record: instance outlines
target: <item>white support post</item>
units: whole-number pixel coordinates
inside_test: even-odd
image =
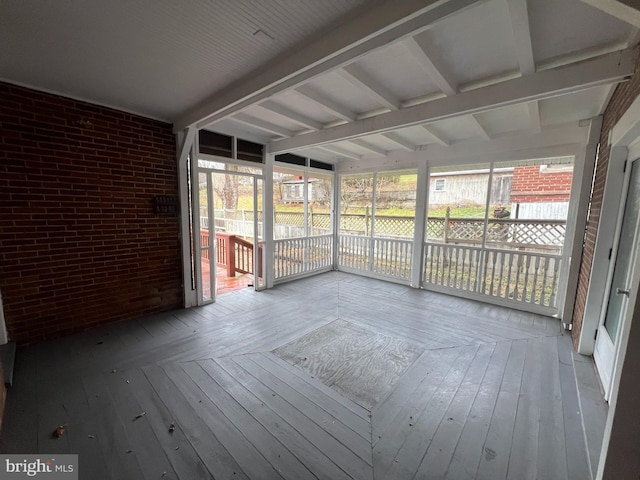
[[[333,180],[332,203],[332,218],[331,218],[333,230],[333,269],[338,271],[339,267],[340,230],[341,202],[341,175],[336,174]]]
[[[178,146],[177,151],[178,174],[179,186],[180,220],[180,237],[182,256],[182,268],[183,302],[184,307],[187,308],[197,305],[196,291],[193,284],[192,279],[194,274],[193,267],[193,246],[191,242],[190,228],[189,193],[189,180],[188,159],[197,131],[195,127],[191,127],[177,135]]]
[[[577,291],[585,232],[587,220],[591,188],[602,124],[602,115],[590,120],[588,137],[586,146],[578,152],[575,158],[570,201],[567,223],[567,229],[565,239],[565,246],[570,240],[569,248],[563,248],[563,265],[561,277],[558,302],[559,308],[559,315],[565,325],[571,324]]]
[[[428,168],[427,160],[418,162],[417,184],[415,218],[415,223],[412,252],[413,252],[411,263],[411,286],[414,288],[420,288],[422,279],[422,273],[427,216],[428,187],[429,183]]]
[[[266,288],[272,288],[274,284],[274,221],[273,188],[273,169],[274,155],[267,154],[263,168],[264,181],[263,186],[263,192],[264,196],[263,203],[263,226],[264,238],[263,263],[264,267],[263,280]]]
[[[192,253],[191,262],[195,267],[193,275],[194,276],[193,305],[200,305],[203,301],[203,296],[202,273],[200,229],[200,212],[198,162],[199,139],[196,134],[191,149],[190,175],[191,181],[191,201],[192,211],[190,212],[192,229],[191,248]],[[214,223],[214,219],[209,217],[210,225]],[[211,298],[215,297],[213,290]]]

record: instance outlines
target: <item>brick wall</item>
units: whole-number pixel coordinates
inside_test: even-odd
[[[525,166],[514,168],[511,195],[511,203],[565,202],[569,202],[573,171],[565,171],[541,170],[541,166]]]
[[[581,329],[595,247],[597,231],[603,197],[610,150],[608,139],[609,133],[622,116],[640,93],[640,57],[636,63],[635,73],[630,81],[618,85],[604,113],[602,130],[600,138],[600,147],[591,199],[590,212],[588,219],[577,294],[573,315],[573,327],[572,332],[574,345],[577,349]]]
[[[21,343],[34,342],[99,325],[178,307],[182,303],[181,272],[178,218],[153,215],[153,197],[160,194],[177,195],[177,172],[174,141],[170,125],[134,115],[0,82],[0,282],[8,331],[11,339]]]

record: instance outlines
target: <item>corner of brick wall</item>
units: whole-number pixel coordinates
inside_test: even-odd
[[[588,288],[591,272],[595,249],[596,238],[604,192],[610,149],[608,142],[609,133],[634,101],[640,94],[640,56],[636,62],[635,73],[630,80],[617,86],[605,111],[603,118],[603,122],[600,139],[600,146],[590,203],[590,211],[587,223],[584,248],[581,263],[578,287],[573,315],[573,322],[572,335],[574,346],[577,350],[583,322]]]
[[[153,211],[154,195],[177,195],[177,170],[174,137],[169,124],[111,109],[0,82],[0,282],[8,331],[11,339],[20,343],[31,343],[100,325],[179,307],[182,302],[181,270],[178,217],[156,216]]]

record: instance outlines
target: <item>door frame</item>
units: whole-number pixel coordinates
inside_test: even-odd
[[[212,183],[214,174],[240,176],[251,178],[253,205],[254,212],[257,212],[259,202],[258,183],[262,179],[262,203],[265,204],[264,172],[260,174],[203,167],[198,166],[197,159],[194,166],[195,173],[192,178],[198,180],[200,172],[207,175],[207,205],[209,217],[209,232],[213,228],[213,236],[209,240],[210,261],[215,265],[217,256],[215,236],[215,213],[214,196]],[[201,248],[200,241],[200,209],[197,182],[195,186],[192,193],[192,207],[194,219],[193,224],[194,235],[193,236],[194,250],[197,254],[195,264],[197,300],[197,305],[204,305],[216,302],[217,280],[215,276],[216,269],[214,267],[211,274],[211,300],[203,300],[203,292],[201,264],[199,260]],[[254,250],[254,272],[265,271],[265,255],[260,256],[258,253],[260,244],[265,242],[259,240],[258,215],[254,213],[253,220],[254,238],[253,242]],[[205,154],[199,154],[198,158],[228,164],[228,163],[259,168],[254,165],[248,165],[241,161],[223,157],[215,157]],[[264,290],[266,280],[260,281],[255,273],[253,287],[255,291]],[[263,266],[258,265],[261,257]],[[263,229],[265,222],[263,217]]]
[[[623,226],[632,169],[632,164],[638,162],[636,168],[640,168],[640,159],[636,156],[634,160],[626,160],[623,167],[624,178],[621,190],[621,199],[618,211],[613,243],[611,249],[611,256],[606,277],[606,286],[604,290],[604,300],[601,306],[601,310],[593,354],[604,392],[604,397],[607,402],[610,398],[612,387],[612,381],[615,375],[616,363],[620,353],[621,336],[625,329],[625,323],[629,309],[633,310],[632,297],[628,296],[620,313],[620,322],[617,327],[616,342],[612,341],[608,332],[603,331],[607,315],[611,292],[613,288],[614,274],[618,258],[620,243],[620,238]],[[637,273],[634,269],[638,258],[638,249],[635,244],[640,235],[636,224],[635,228],[634,243],[632,247],[631,258],[627,259],[632,265],[627,282],[627,286],[632,292],[636,287]],[[634,158],[632,153],[628,151],[627,158]]]
[[[640,157],[640,97],[638,97],[612,129],[607,140],[610,147],[604,191],[600,212],[594,253],[581,331],[578,341],[578,352],[585,355],[594,355],[596,332],[599,326],[608,297],[613,271],[614,258],[610,258],[610,252],[614,252],[618,244],[628,185],[627,176],[631,171],[624,169],[625,162],[631,162]],[[617,395],[620,367],[624,360],[628,338],[629,321],[634,312],[634,300],[636,292],[632,292],[628,302],[628,308],[619,327],[618,340],[619,344],[611,377],[609,399],[612,403]],[[599,275],[595,272],[607,272],[607,275]],[[632,277],[637,276],[638,272],[632,271]],[[601,149],[605,146],[601,144]]]

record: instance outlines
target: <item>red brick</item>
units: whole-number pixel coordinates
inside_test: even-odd
[[[125,320],[178,307],[182,298],[178,218],[158,217],[152,213],[153,194],[178,195],[174,140],[170,125],[119,111],[0,82],[0,158],[12,158],[0,166],[0,244],[0,270],[6,322],[11,339],[21,343],[31,343],[112,322]]]

